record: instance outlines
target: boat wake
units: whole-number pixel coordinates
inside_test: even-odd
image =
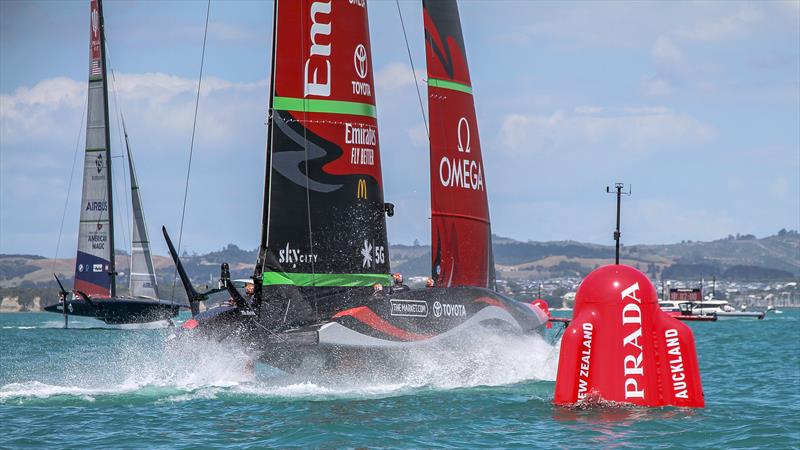
[[[58,362],[59,370],[38,372],[27,380],[0,385],[0,404],[23,404],[41,402],[92,402],[124,398],[128,402],[179,402],[221,398],[235,400],[243,397],[250,401],[285,399],[321,400],[347,398],[375,398],[414,394],[418,392],[505,385],[537,380],[554,381],[558,359],[558,346],[551,345],[539,336],[509,338],[487,334],[475,337],[455,347],[432,349],[404,355],[402,368],[389,375],[378,366],[354,373],[340,374],[313,372],[286,374],[263,364],[252,364],[249,355],[238,346],[206,341],[164,342],[160,340],[129,339],[114,348],[97,346],[96,352],[69,354],[66,359]]]

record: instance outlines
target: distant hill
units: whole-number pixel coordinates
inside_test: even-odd
[[[639,268],[654,278],[681,279],[692,279],[716,276],[722,278],[750,281],[758,280],[765,281],[792,279],[800,276],[800,234],[796,231],[781,230],[778,234],[760,239],[750,235],[731,236],[710,242],[686,242],[664,245],[641,245],[623,246],[621,252],[622,262]],[[607,263],[614,259],[614,247],[573,241],[543,242],[523,242],[493,235],[493,250],[498,276],[513,279],[554,277],[584,275],[594,268]],[[430,271],[430,250],[428,246],[390,246],[390,256],[393,269],[410,275],[428,275]]]
[[[699,278],[712,278],[748,281],[772,281],[797,279],[800,275],[800,234],[796,231],[781,230],[778,234],[759,239],[751,235],[732,236],[709,242],[686,242],[664,245],[635,245],[622,247],[622,262],[637,267],[655,279],[695,280]],[[583,276],[593,269],[613,261],[614,247],[573,241],[543,242],[524,242],[493,235],[493,249],[498,277],[512,280]],[[55,298],[57,290],[52,274],[57,273],[66,286],[71,286],[74,269],[74,259],[49,259],[34,255],[0,255],[0,298],[18,297],[22,305],[33,302],[32,296]],[[219,276],[221,262],[228,262],[234,278],[245,278],[251,276],[257,250],[244,250],[231,243],[225,249],[201,255],[183,255],[182,259],[193,282],[202,285],[215,283]],[[401,272],[408,277],[430,275],[430,247],[418,245],[391,245],[389,251],[392,270]],[[174,267],[170,258],[156,255],[154,261],[162,297],[174,296],[177,301],[186,297],[178,281],[172,295]],[[126,289],[129,257],[123,254],[117,254],[117,268],[124,275],[117,279],[121,294]]]

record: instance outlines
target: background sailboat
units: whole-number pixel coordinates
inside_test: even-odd
[[[112,324],[139,323],[168,319],[177,315],[180,305],[159,299],[139,188],[126,129],[125,138],[131,181],[133,216],[129,297],[117,297],[115,258],[114,225],[108,93],[104,25],[101,0],[90,0],[90,71],[89,76],[86,142],[82,196],[73,295],[69,296],[61,284],[61,297],[58,303],[45,307],[46,311],[68,315],[91,316]]]

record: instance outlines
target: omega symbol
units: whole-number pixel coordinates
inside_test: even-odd
[[[458,151],[461,152],[470,153],[471,149],[470,144],[471,135],[470,137],[470,129],[469,124],[466,118],[464,117],[459,119],[458,126]],[[465,138],[466,144],[465,146],[462,140],[462,123],[466,130],[466,134]]]

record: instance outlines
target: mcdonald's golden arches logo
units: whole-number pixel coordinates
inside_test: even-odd
[[[358,180],[357,187],[357,196],[356,194],[357,199],[367,199],[367,187],[365,179],[361,178]]]

